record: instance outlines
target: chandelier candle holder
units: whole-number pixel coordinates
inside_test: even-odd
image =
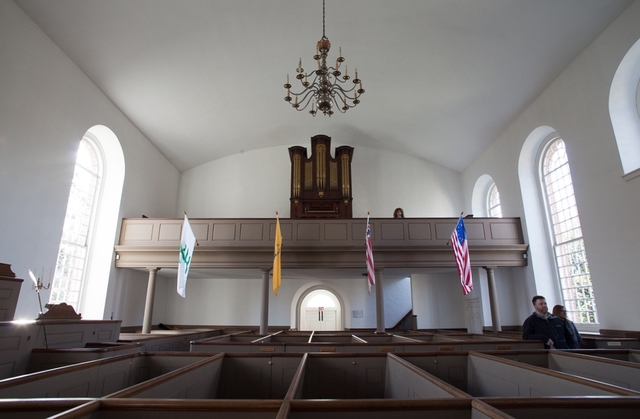
[[[303,111],[311,105],[310,114],[315,117],[318,112],[330,116],[334,114],[334,107],[343,113],[361,103],[359,98],[365,91],[362,86],[362,82],[358,77],[358,72],[356,68],[352,86],[348,82],[351,78],[348,74],[348,68],[344,64],[344,76],[341,71],[341,67],[345,59],[342,55],[342,51],[339,47],[339,54],[334,67],[327,66],[328,55],[331,45],[325,34],[325,4],[323,0],[323,36],[317,44],[316,53],[313,58],[317,63],[317,69],[306,74],[302,66],[302,61],[300,57],[295,78],[300,81],[303,90],[299,93],[291,92],[292,85],[289,80],[289,74],[287,74],[287,81],[284,87],[287,91],[287,96],[283,99],[290,103],[293,108],[299,111]]]
[[[33,282],[33,286],[32,287],[37,293],[40,310],[40,314],[37,318],[41,318],[43,314],[43,308],[40,293],[41,289],[49,290],[51,283],[49,279],[49,284],[45,286],[42,281],[42,279],[44,276],[44,269],[42,270],[42,274],[40,278],[37,278],[33,272],[28,268],[27,268],[29,275]],[[46,328],[44,322],[42,323],[44,334],[45,346],[48,350],[48,341],[46,332]],[[52,276],[50,271],[50,278]]]

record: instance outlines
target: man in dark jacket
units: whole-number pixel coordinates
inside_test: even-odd
[[[528,340],[539,340],[543,341],[547,349],[571,349],[575,344],[571,335],[564,322],[557,317],[549,313],[545,297],[537,295],[533,297],[532,301],[535,311],[523,322],[523,339]]]

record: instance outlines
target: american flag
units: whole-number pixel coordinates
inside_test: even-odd
[[[366,237],[366,262],[367,266],[368,286],[368,290],[369,296],[371,293],[371,286],[375,284],[375,277],[374,262],[372,250],[371,235],[371,227],[368,214],[367,218]]]
[[[453,250],[455,257],[463,292],[464,295],[468,294],[473,288],[471,269],[466,231],[463,221],[462,216],[461,216],[451,236],[451,241]]]

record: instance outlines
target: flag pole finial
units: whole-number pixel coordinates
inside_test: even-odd
[[[463,216],[464,212],[463,210],[460,214],[460,216]]]
[[[276,211],[276,216],[278,216],[278,211]]]

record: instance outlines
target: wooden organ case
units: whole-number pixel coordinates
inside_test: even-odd
[[[335,159],[330,154],[331,138],[325,135],[317,135],[311,138],[311,157],[307,158],[307,147],[298,146],[290,147],[289,151],[291,163],[291,179],[290,218],[352,218],[351,164],[353,153],[353,147],[343,146],[335,148]]]

